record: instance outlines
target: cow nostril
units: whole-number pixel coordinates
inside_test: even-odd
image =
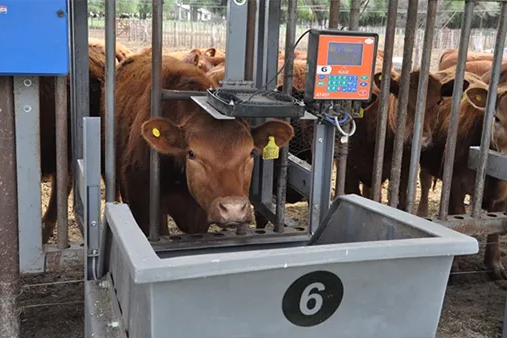
[[[226,212],[227,212],[227,207],[221,202],[219,202],[218,205],[221,211]]]
[[[241,210],[242,212],[246,211],[247,207],[247,202],[245,201],[243,202],[242,202],[241,206]]]

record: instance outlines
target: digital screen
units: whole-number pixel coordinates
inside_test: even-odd
[[[330,65],[355,66],[359,66],[362,64],[363,52],[363,44],[359,43],[344,43],[330,42],[328,48],[328,59],[327,64]]]

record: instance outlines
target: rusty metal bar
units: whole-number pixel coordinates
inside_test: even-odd
[[[297,10],[297,1],[289,1],[288,8],[288,12],[286,30],[285,53],[283,91],[291,96],[293,83],[293,75],[294,53],[296,38]],[[280,163],[277,187],[276,219],[275,232],[284,232],[285,208],[286,197],[287,179],[288,156],[289,150],[289,144],[286,144],[280,151]],[[290,122],[290,118],[286,118],[285,121]]]
[[[494,53],[493,63],[490,78],[488,94],[486,102],[485,114],[480,145],[479,166],[476,173],[476,178],[473,199],[473,206],[472,217],[479,217],[481,209],[483,197],[486,174],[486,168],[488,156],[488,152],[490,145],[493,121],[495,113],[497,95],[497,91],[500,74],[500,69],[502,61],[507,31],[507,2],[502,2],[497,31]]]
[[[337,29],[339,24],[340,3],[340,0],[330,0],[329,19],[329,28],[332,29]]]
[[[19,265],[18,201],[17,188],[15,122],[13,87],[13,77],[0,77],[0,148],[2,152],[0,159],[0,205],[2,209],[2,215],[0,219],[0,231],[1,235],[0,256],[0,337],[16,338],[20,336],[20,323],[18,307],[19,283]]]
[[[418,176],[418,172],[421,149],[421,142],[424,118],[424,114],[426,107],[426,102],[428,86],[428,82],[431,60],[435,21],[438,0],[428,0],[427,9],[427,14],[423,45],[421,66],[420,70],[418,98],[416,104],[415,119],[412,144],[407,199],[407,212],[413,212],[416,196],[416,188]]]
[[[116,198],[115,143],[114,129],[115,120],[115,101],[114,97],[115,89],[116,63],[116,35],[115,12],[116,0],[110,0],[106,2],[105,15],[105,47],[106,51],[105,76],[105,164],[106,202],[114,202]]]
[[[460,107],[463,91],[463,87],[465,67],[471,30],[471,26],[475,1],[466,1],[465,6],[461,29],[460,40],[455,78],[453,89],[449,126],[445,149],[444,167],[442,189],[439,214],[439,219],[444,220],[447,218],[453,171],[456,146]]]
[[[338,158],[337,165],[337,169],[335,185],[335,198],[340,195],[344,195],[347,166],[348,150],[349,147],[348,142],[341,142],[338,144],[337,157]],[[360,0],[351,0],[349,30],[352,31],[357,31],[359,28],[360,4]],[[350,112],[352,108],[352,103],[348,101],[343,102],[343,103],[346,110]],[[350,130],[350,124],[345,124],[342,129],[347,134]],[[335,14],[331,13],[328,15],[339,15],[339,12]],[[342,135],[337,135],[340,139]],[[331,26],[328,28],[336,28]],[[331,19],[330,22],[331,25]]]
[[[382,174],[384,158],[386,132],[387,128],[387,119],[389,110],[390,92],[390,84],[392,63],[395,33],[396,29],[397,14],[398,0],[391,0],[388,7],[386,33],[385,34],[384,53],[381,84],[381,89],[379,101],[379,108],[377,117],[376,137],[374,155],[374,161],[372,179],[372,200],[379,202],[381,196]]]
[[[405,128],[410,85],[410,75],[412,68],[412,61],[417,20],[418,0],[409,0],[406,23],[403,56],[403,60],[400,81],[400,89],[398,97],[398,103],[396,129],[393,150],[393,154],[390,178],[389,187],[389,194],[388,199],[390,207],[398,207],[398,202],[402,160],[405,134]]]
[[[68,248],[68,188],[69,184],[68,151],[68,134],[67,130],[68,126],[67,91],[67,76],[57,76],[55,83],[55,103],[56,125],[56,153],[57,157],[56,168],[57,204],[57,247],[62,250]]]
[[[152,60],[151,89],[151,117],[161,116],[161,96],[162,74],[162,41],[163,15],[162,0],[152,0],[152,10],[153,14],[152,21]],[[160,170],[159,155],[154,149],[150,148],[150,205],[149,216],[150,220],[149,237],[149,241],[157,241],[160,239],[159,234],[159,226],[161,222],[160,203]]]

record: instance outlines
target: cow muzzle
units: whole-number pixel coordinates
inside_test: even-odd
[[[246,229],[252,220],[252,214],[249,200],[241,197],[227,197],[223,198],[219,198],[214,201],[208,213],[208,222],[217,224],[220,228],[235,228],[238,235],[242,235],[246,234]]]

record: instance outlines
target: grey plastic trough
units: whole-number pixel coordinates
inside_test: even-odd
[[[174,252],[166,259],[155,251],[137,226],[127,205],[112,203],[106,204],[106,218],[112,233],[112,245],[109,254],[109,273],[121,311],[122,322],[119,329],[128,331],[129,338],[297,338],[301,337],[322,338],[426,338],[435,337],[453,257],[457,255],[476,254],[479,246],[475,239],[440,225],[355,195],[346,195],[335,200],[326,219],[309,241],[291,247],[281,242],[278,247],[260,250],[253,245],[250,250],[235,251],[234,247],[216,248],[216,252],[181,256]]]

